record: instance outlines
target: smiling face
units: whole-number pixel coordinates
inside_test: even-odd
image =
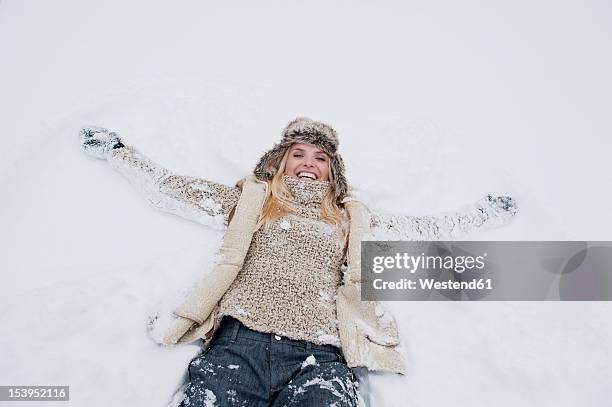
[[[290,147],[285,167],[284,175],[292,176],[307,181],[317,180],[318,181],[329,181],[330,169],[329,163],[330,159],[329,155],[315,146],[308,144],[295,143]]]

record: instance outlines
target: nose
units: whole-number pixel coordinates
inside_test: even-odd
[[[312,157],[306,157],[305,160],[305,164],[311,167],[314,167],[314,158]]]

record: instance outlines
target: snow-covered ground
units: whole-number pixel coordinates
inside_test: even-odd
[[[284,125],[298,115],[329,122],[338,130],[350,180],[376,208],[403,213],[426,214],[455,209],[488,193],[513,195],[520,205],[520,214],[509,226],[472,235],[471,239],[512,240],[612,240],[610,149],[612,81],[612,4],[608,1],[307,1],[225,2],[2,0],[0,4],[0,110],[1,114],[0,183],[1,192],[0,385],[70,385],[71,402],[56,405],[89,406],[166,406],[183,379],[188,361],[199,351],[194,345],[160,349],[146,337],[147,315],[171,308],[194,279],[209,268],[223,233],[155,211],[106,163],[84,155],[78,146],[78,128],[95,123],[120,132],[124,140],[173,170],[231,184],[251,170],[259,156],[276,142]],[[485,302],[479,303],[393,302],[410,371],[405,377],[377,374],[370,377],[373,406],[606,406],[612,393],[608,378],[612,373],[612,305],[604,302]]]

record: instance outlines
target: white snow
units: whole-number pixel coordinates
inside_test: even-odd
[[[240,367],[239,365],[231,364],[227,366],[230,369],[239,369]]]
[[[187,386],[185,385],[184,385],[175,393],[172,399],[168,404],[166,407],[179,407],[180,403],[185,399],[186,395],[185,391]]]
[[[212,192],[209,186],[205,184],[194,184],[193,187],[194,189],[199,190],[206,192]]]
[[[236,403],[237,405],[237,398],[236,400],[237,395],[237,391],[234,389],[229,389],[231,390],[227,390],[228,397],[228,401],[232,403]]]
[[[248,311],[247,311],[240,307],[236,306],[234,306],[234,308],[239,315],[245,316],[249,315]]]
[[[321,343],[330,344],[336,346],[340,346],[340,341],[339,337],[335,335],[325,334],[320,334],[317,336],[317,340]]]
[[[310,365],[315,365],[317,362],[315,357],[313,356],[315,355],[309,355],[303,362],[301,366],[302,369]]]
[[[201,206],[204,208],[209,209],[215,211],[220,211],[222,205],[218,203],[216,203],[213,199],[209,198],[206,198],[201,201]]]
[[[211,390],[207,389],[205,389],[205,397],[203,401],[204,403],[203,407],[214,407],[217,400],[216,395]]]
[[[298,114],[329,122],[338,130],[348,178],[371,208],[418,215],[453,210],[488,193],[513,195],[521,211],[510,226],[471,235],[472,240],[612,240],[612,230],[609,108],[612,91],[612,7],[602,1],[560,2],[411,1],[407,2],[206,2],[34,0],[0,1],[0,107],[2,127],[0,158],[2,281],[0,285],[0,384],[5,385],[47,384],[70,385],[70,406],[164,406],[179,401],[188,363],[201,351],[195,344],[161,349],[148,335],[148,320],[155,315],[162,326],[195,280],[210,270],[223,232],[157,212],[105,163],[81,153],[77,134],[82,125],[97,124],[119,132],[126,142],[179,174],[199,176],[230,185],[250,172],[262,154],[278,140],[282,128]],[[609,404],[609,378],[612,374],[612,304],[601,302],[489,302],[477,303],[397,302],[387,304],[396,316],[408,365],[407,376],[371,374],[369,392],[374,407],[443,405],[496,406],[603,406]]]
[[[334,297],[328,291],[324,290],[319,290],[319,297],[320,301],[324,303],[328,303],[332,301],[332,297]]]
[[[341,379],[337,377],[333,377],[332,379],[325,379],[321,377],[316,377],[312,379],[305,382],[302,387],[317,386],[323,389],[331,392],[337,397],[341,399],[345,398],[345,394],[340,392],[334,385],[335,382],[338,385],[343,389],[347,387],[345,383]]]

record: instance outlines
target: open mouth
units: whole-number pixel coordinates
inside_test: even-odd
[[[303,171],[297,174],[298,179],[313,181],[317,179],[317,177],[314,173]]]

